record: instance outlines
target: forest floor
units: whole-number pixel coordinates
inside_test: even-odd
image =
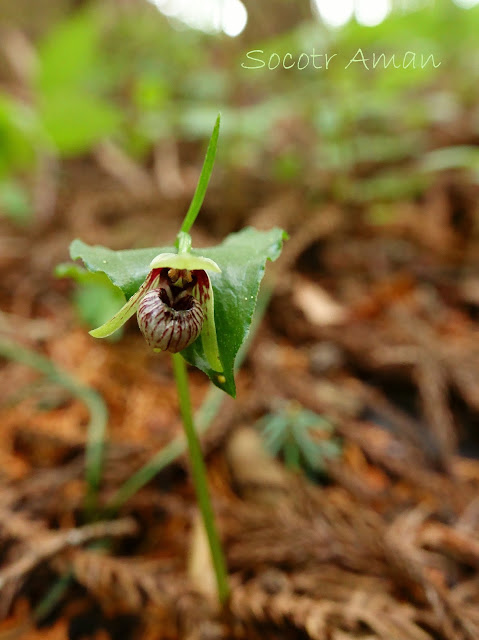
[[[184,163],[175,194],[131,188],[131,180],[115,178],[91,159],[66,164],[51,212],[22,229],[3,221],[0,258],[1,340],[4,355],[21,347],[45,356],[59,375],[45,375],[8,356],[1,361],[0,520],[0,638],[122,640],[248,638],[311,638],[315,640],[477,640],[479,636],[479,237],[477,225],[477,190],[456,174],[442,174],[417,201],[396,203],[392,217],[377,224],[354,205],[312,203],[305,187],[263,184],[246,174],[214,181],[193,235],[197,245],[210,246],[248,223],[262,229],[280,225],[291,234],[279,261],[268,266],[264,285],[272,297],[237,378],[238,399],[210,395],[207,377],[191,369],[193,406],[199,408],[206,396],[212,420],[202,436],[212,494],[231,579],[232,594],[226,611],[218,612],[182,440],[165,468],[146,486],[92,524],[85,519],[85,445],[89,414],[82,398],[64,386],[65,375],[101,394],[108,409],[107,445],[99,502],[107,506],[125,481],[182,432],[169,359],[149,352],[133,320],[119,342],[95,341],[76,317],[71,297],[75,284],[53,277],[55,264],[68,260],[68,245],[74,237],[116,249],[171,243],[194,188],[197,173]],[[322,469],[292,468],[266,454],[259,420],[265,416],[285,416],[291,425],[302,410],[318,415],[318,426],[307,437],[341,442],[340,455],[324,458]],[[335,428],[331,433],[320,428],[322,416]]]

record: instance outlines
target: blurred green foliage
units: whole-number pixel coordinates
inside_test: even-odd
[[[326,461],[338,457],[341,453],[341,445],[339,439],[331,436],[334,432],[334,427],[327,419],[301,407],[296,402],[291,402],[273,413],[267,415],[259,421],[258,425],[262,433],[267,450],[274,456],[281,454],[288,468],[295,470],[303,469],[306,473],[312,477],[317,473],[324,473]]]
[[[34,45],[36,57],[31,84],[23,94],[4,88],[0,93],[0,183],[18,184],[30,175],[42,153],[66,157],[87,153],[108,136],[137,159],[145,158],[154,144],[166,138],[204,141],[218,109],[222,110],[224,127],[219,163],[229,167],[247,167],[263,178],[284,181],[300,180],[317,196],[327,195],[341,201],[378,202],[414,197],[425,188],[436,172],[448,167],[477,171],[476,154],[448,150],[446,156],[430,155],[428,130],[447,130],[451,123],[467,117],[477,134],[479,119],[477,99],[479,7],[463,11],[447,0],[413,10],[396,9],[377,27],[364,27],[352,21],[342,29],[329,29],[313,18],[275,37],[256,42],[183,28],[181,32],[150,4],[138,2],[131,11],[118,8],[114,3],[93,3],[57,23]],[[301,52],[311,53],[314,46],[315,52],[337,54],[328,69],[262,69],[249,70],[241,67],[249,50],[262,49],[266,60],[273,51],[281,56],[290,51],[295,61]],[[417,56],[433,54],[440,67],[414,65],[407,68],[366,70],[362,64],[346,65],[360,47],[367,58],[384,53],[387,60],[394,53],[400,63],[406,51],[416,52]],[[1,209],[14,217],[27,210],[28,195],[0,198]]]
[[[79,318],[91,329],[104,323],[122,307],[125,301],[125,297],[120,289],[112,284],[111,280],[102,272],[93,273],[78,265],[70,263],[63,263],[56,266],[55,275],[59,278],[71,278],[78,284],[73,295],[74,305]],[[108,338],[115,341],[122,337],[124,328],[120,328]]]
[[[100,47],[100,22],[93,12],[76,14],[54,28],[39,46],[37,71],[34,84],[38,102],[38,116],[48,140],[61,155],[70,155],[85,152],[103,137],[113,134],[120,127],[122,120],[122,111],[120,107],[105,99],[102,94],[113,86],[113,76],[105,72],[106,66],[98,63],[104,54]]]
[[[4,212],[19,225],[23,225],[29,222],[33,212],[29,194],[21,183],[13,179],[6,179],[0,181],[0,210]]]

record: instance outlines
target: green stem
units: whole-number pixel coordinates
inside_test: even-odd
[[[177,243],[178,253],[189,253],[191,249],[192,240],[190,235],[186,232],[180,231],[177,235]]]
[[[216,577],[219,601],[223,605],[229,597],[229,587],[225,560],[218,534],[216,529],[213,510],[208,489],[206,469],[198,437],[193,422],[186,365],[184,359],[178,352],[172,355],[173,367],[177,388],[182,419],[189,449],[192,475],[198,502],[209,544],[211,556]]]

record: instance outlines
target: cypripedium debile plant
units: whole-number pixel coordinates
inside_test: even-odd
[[[221,119],[218,115],[195,194],[178,234],[175,247],[115,251],[99,246],[90,246],[79,240],[73,241],[70,248],[71,259],[82,259],[88,271],[105,273],[110,281],[124,293],[127,302],[112,318],[90,333],[93,337],[103,338],[112,334],[136,313],[138,324],[148,344],[155,352],[170,351],[172,357],[183,422],[189,446],[193,480],[208,539],[217,580],[219,601],[224,603],[229,593],[225,562],[216,529],[207,486],[205,467],[192,417],[185,360],[206,373],[214,384],[235,397],[234,366],[235,358],[249,331],[266,260],[274,260],[279,256],[286,234],[278,227],[264,233],[250,228],[231,234],[219,245],[201,250],[192,249],[189,232],[200,210],[213,167]]]

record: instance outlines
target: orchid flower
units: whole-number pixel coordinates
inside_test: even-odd
[[[138,290],[110,320],[90,333],[93,337],[102,338],[109,336],[127,321],[136,312],[138,324],[148,344],[155,352],[166,351],[177,353],[190,345],[201,335],[203,350],[212,369],[220,373],[224,370],[219,356],[214,317],[214,303],[213,290],[207,271],[222,272],[219,267],[212,259],[193,255],[186,250],[178,253],[163,253],[156,256],[150,263],[148,276]]]

